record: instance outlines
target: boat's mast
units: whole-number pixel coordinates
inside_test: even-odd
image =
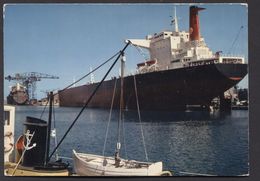
[[[46,153],[45,158],[45,167],[48,164],[49,160],[50,143],[50,137],[51,129],[52,113],[53,105],[52,107],[53,99],[53,94],[52,90],[49,94],[49,115],[48,122],[47,133],[46,150],[45,155]]]
[[[123,117],[123,112],[122,114],[124,107],[123,93],[124,79],[124,73],[125,63],[125,59],[124,52],[121,52],[121,79],[120,96],[120,110],[119,115],[118,128],[117,143],[115,157],[116,166],[119,166],[120,160],[119,154],[120,152],[121,144],[120,140],[121,134],[121,124]]]
[[[49,156],[49,160],[56,151],[66,137],[67,135],[74,125],[79,118],[82,113],[94,96],[98,90],[99,88],[107,77],[110,72],[121,56],[122,54],[130,44],[132,42],[128,41],[126,45],[124,47],[120,52],[120,54],[118,53],[114,56],[118,55],[116,59],[110,67],[108,71],[106,73],[102,79],[95,88],[91,95],[90,95],[82,108],[79,113],[74,120],[65,133],[57,145]],[[64,90],[71,86],[69,86],[64,89],[62,90]],[[114,57],[113,55],[112,59]],[[109,61],[111,59],[110,57]]]

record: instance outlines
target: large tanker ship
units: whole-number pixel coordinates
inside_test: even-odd
[[[185,110],[190,106],[197,106],[207,108],[211,105],[212,100],[216,97],[223,96],[224,92],[235,85],[244,78],[247,73],[247,65],[242,57],[224,56],[219,52],[213,53],[207,46],[204,40],[200,35],[199,17],[198,12],[204,9],[196,6],[190,6],[190,27],[189,32],[179,31],[176,15],[173,20],[175,25],[175,31],[163,31],[152,36],[148,35],[145,39],[133,39],[125,40],[130,42],[135,46],[148,49],[150,56],[150,60],[137,64],[137,74],[124,77],[124,92],[125,108],[132,109],[136,109],[134,78],[136,79],[140,109],[143,110]],[[114,106],[119,108],[120,86],[120,78],[115,78],[106,81],[105,80],[89,104],[89,107],[110,108],[115,83],[117,80]],[[82,106],[99,83],[93,83],[72,88],[59,92],[60,106]]]

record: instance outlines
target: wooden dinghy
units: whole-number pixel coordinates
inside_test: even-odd
[[[112,98],[110,111],[106,133],[102,157],[101,155],[97,155],[82,153],[77,153],[74,149],[72,154],[74,163],[74,170],[77,175],[84,176],[160,176],[166,173],[162,169],[162,163],[161,161],[153,163],[148,162],[147,152],[145,147],[143,130],[141,126],[143,145],[144,143],[145,154],[147,162],[143,162],[132,160],[127,160],[120,158],[121,142],[121,132],[123,128],[121,123],[124,121],[123,110],[124,110],[123,91],[124,74],[125,60],[124,52],[122,51],[120,56],[117,58],[121,57],[121,69],[120,92],[120,107],[118,123],[117,132],[117,138],[116,149],[114,157],[107,157],[103,155],[105,155],[105,151],[107,139],[108,130],[112,112],[114,100],[116,89],[116,79],[115,82],[113,96]],[[138,112],[139,121],[141,122],[141,119],[138,100],[136,83],[135,76],[134,81]]]
[[[133,160],[127,160],[121,159],[119,167],[116,167],[114,157],[106,157],[97,155],[82,153],[77,153],[74,149],[73,151],[74,169],[77,174],[81,176],[160,176],[162,173],[162,162],[151,163],[149,162],[140,162]]]

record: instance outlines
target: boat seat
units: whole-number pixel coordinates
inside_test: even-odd
[[[90,162],[96,160],[93,158],[84,158],[85,161]]]

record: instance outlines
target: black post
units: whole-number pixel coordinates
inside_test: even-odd
[[[50,137],[51,129],[52,113],[52,109],[53,105],[52,107],[53,99],[53,94],[52,90],[49,94],[49,116],[48,121],[47,134],[46,149],[45,162],[45,166],[47,165],[50,159],[49,157],[50,145]]]
[[[231,111],[231,98],[225,98],[224,93],[220,95],[220,110],[221,112],[230,113]]]

